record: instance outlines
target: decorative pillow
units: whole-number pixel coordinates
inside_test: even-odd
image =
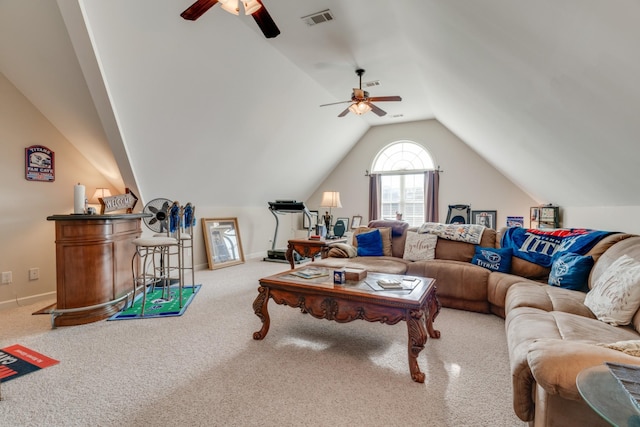
[[[438,237],[432,234],[421,234],[414,231],[407,231],[403,259],[411,261],[431,260],[435,258],[435,248],[437,243]]]
[[[570,253],[558,253],[552,257],[552,266],[548,281],[549,285],[560,287],[566,289],[576,290],[588,292],[588,280],[590,272],[594,264],[593,256],[582,256],[578,254]]]
[[[510,248],[504,248],[500,249],[496,248],[476,246],[475,249],[475,254],[471,261],[472,264],[480,266],[490,270],[506,273],[509,273],[511,269],[511,259],[514,251]]]
[[[357,252],[358,256],[383,256],[383,250],[382,239],[380,231],[381,230],[375,229],[374,230],[366,233],[361,233],[355,236],[358,244],[357,248]]]
[[[599,343],[596,345],[603,347],[608,348],[619,351],[632,356],[640,356],[640,340],[629,340],[627,341],[620,341],[613,343],[608,344],[606,343]]]
[[[607,268],[594,284],[592,289],[587,294],[583,304],[590,309],[599,320],[615,326],[629,324],[640,305],[640,263],[627,255],[622,255]]]
[[[391,238],[392,234],[391,228],[387,227],[376,228],[362,227],[358,227],[353,234],[353,246],[357,247],[358,245],[356,238],[358,234],[365,233],[375,230],[379,230],[381,234],[383,247],[383,256],[393,256],[392,251],[392,242]]]

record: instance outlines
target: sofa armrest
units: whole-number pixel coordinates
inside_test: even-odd
[[[573,400],[581,400],[576,384],[576,378],[581,371],[590,367],[603,364],[605,361],[629,364],[640,365],[640,357],[631,356],[619,351],[580,341],[567,341],[559,339],[540,339],[531,344],[527,358],[529,366],[537,384],[541,386],[549,394],[557,394],[561,397]]]

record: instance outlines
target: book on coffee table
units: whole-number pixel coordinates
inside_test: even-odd
[[[315,268],[308,268],[301,270],[292,272],[293,275],[297,276],[302,278],[309,279],[315,278],[323,276],[327,276],[330,274],[326,271],[321,269]]]
[[[379,279],[377,282],[378,285],[384,289],[403,289],[402,283],[400,280],[390,279]]]

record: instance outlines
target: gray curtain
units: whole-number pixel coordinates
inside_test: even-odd
[[[439,222],[439,217],[438,213],[439,209],[439,205],[438,201],[439,197],[439,170],[433,170],[424,172],[424,189],[425,193],[424,197],[425,205],[425,222]]]
[[[381,198],[381,178],[380,174],[369,174],[369,221],[379,219],[380,214],[379,209]]]

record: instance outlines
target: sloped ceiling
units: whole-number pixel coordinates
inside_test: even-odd
[[[640,129],[636,116],[640,108],[640,58],[636,52],[640,36],[640,4],[634,0],[618,0],[613,4],[596,0],[517,2],[509,0],[406,0],[384,1],[358,0],[263,0],[282,33],[276,39],[265,39],[251,17],[230,15],[216,6],[195,22],[184,21],[179,15],[192,0],[41,0],[0,0],[0,70],[109,178],[119,168],[125,185],[137,187],[144,199],[188,192],[188,198],[199,204],[228,206],[261,205],[273,198],[306,199],[370,126],[436,118],[538,201],[570,206],[613,206],[640,205],[637,139]],[[378,104],[390,114],[336,117],[348,104],[319,108],[320,104],[347,100],[358,82],[354,70],[359,67],[367,69],[363,82],[377,80],[382,84],[369,89],[372,96],[401,95],[403,102]],[[300,17],[330,8],[335,20],[309,28]]]

